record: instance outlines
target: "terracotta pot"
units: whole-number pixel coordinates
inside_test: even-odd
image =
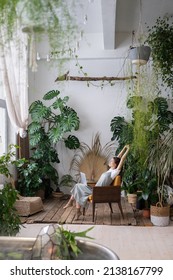
[[[146,218],[150,218],[150,209],[143,209],[142,212],[143,217]]]

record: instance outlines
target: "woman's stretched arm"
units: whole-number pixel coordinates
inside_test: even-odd
[[[130,147],[129,145],[125,145],[121,152],[119,153],[118,157],[120,157],[121,158],[117,168],[119,170],[121,170],[125,160],[129,151]]]
[[[128,145],[125,145],[122,150],[121,150],[117,156],[117,157],[121,158],[127,148]]]

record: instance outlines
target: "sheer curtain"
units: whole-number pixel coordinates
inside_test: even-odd
[[[25,137],[27,134],[26,132],[28,124],[28,78],[27,55],[27,35],[22,32],[21,28],[16,28],[16,32],[13,41],[6,40],[5,32],[5,28],[1,28],[0,33],[0,66],[6,98],[7,109],[10,120],[16,131],[16,133],[19,133],[21,137]]]

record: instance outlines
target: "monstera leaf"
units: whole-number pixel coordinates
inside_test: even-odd
[[[51,110],[50,108],[45,106],[41,101],[36,101],[32,103],[29,108],[29,112],[31,115],[32,120],[34,121],[38,121],[40,122],[44,120],[45,119],[49,118],[51,114]]]
[[[75,149],[79,148],[80,144],[80,143],[77,137],[73,136],[74,135],[69,135],[67,139],[65,139],[65,146],[70,149]]]
[[[113,137],[111,138],[112,142],[113,140],[117,140],[121,142],[122,144],[131,143],[133,139],[133,128],[131,124],[126,121],[125,121],[124,117],[117,116],[112,119],[110,126],[111,126],[111,130],[113,133]]]
[[[59,96],[60,95],[60,91],[56,90],[52,90],[48,92],[43,96],[43,100],[50,100],[54,98],[55,97]]]
[[[34,134],[40,130],[41,126],[41,124],[40,123],[35,121],[36,122],[32,122],[28,127],[28,130],[30,134]]]

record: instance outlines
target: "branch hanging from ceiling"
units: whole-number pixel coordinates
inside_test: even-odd
[[[55,82],[68,80],[75,81],[118,81],[123,80],[121,81],[125,80],[136,79],[136,76],[117,77],[109,77],[105,76],[99,77],[91,77],[87,76],[83,77],[77,76],[70,76],[68,71],[67,73],[63,75],[56,78]]]

